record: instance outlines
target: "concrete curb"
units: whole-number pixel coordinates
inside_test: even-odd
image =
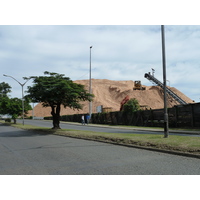
[[[54,135],[62,136],[67,137],[79,139],[94,141],[99,142],[110,144],[123,146],[131,148],[135,148],[140,149],[153,151],[158,152],[170,154],[182,156],[195,158],[200,159],[200,155],[196,154],[189,153],[185,152],[181,152],[172,150],[168,150],[156,148],[149,147],[136,145],[132,144],[117,143],[117,142],[102,140],[103,139],[90,138],[82,136],[62,135],[64,134],[54,133]]]
[[[185,152],[181,152],[177,151],[169,150],[155,148],[142,146],[130,144],[116,143],[118,142],[105,141],[97,139],[81,137],[70,136],[66,136],[66,137],[70,137],[82,139],[95,141],[117,145],[129,147],[141,149],[153,151],[170,154],[176,155],[189,157],[196,158],[200,159],[200,155],[196,154],[189,153]],[[99,127],[103,128],[124,129],[140,131],[150,131],[159,132],[163,132],[163,130],[160,130],[148,128],[144,129],[140,128],[119,127],[120,126],[111,127],[113,126],[103,125],[90,124],[87,126]],[[200,132],[196,131],[182,131],[170,130],[171,133],[185,134],[200,135]],[[82,126],[82,124],[78,123],[65,122],[63,123],[74,124]]]

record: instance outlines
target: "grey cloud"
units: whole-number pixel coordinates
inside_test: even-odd
[[[42,75],[44,71],[52,71],[65,74],[73,80],[83,77],[84,79],[88,78],[90,45],[92,45],[92,72],[93,78],[120,80],[130,80],[141,79],[144,84],[152,85],[151,83],[143,77],[146,72],[151,71],[151,68],[155,68],[157,77],[162,81],[162,63],[160,26],[91,26],[68,26],[0,26],[0,41],[1,45],[0,52],[0,65],[3,73],[13,75],[20,79],[23,76],[38,75]],[[189,90],[191,81],[197,85],[200,83],[197,75],[199,71],[200,39],[200,26],[165,26],[167,69],[167,77],[175,87],[182,84],[186,95]],[[183,76],[188,75],[187,83],[183,81]],[[2,78],[2,81],[9,82],[8,79]],[[188,93],[192,98],[195,94]],[[20,96],[20,90],[15,92]]]

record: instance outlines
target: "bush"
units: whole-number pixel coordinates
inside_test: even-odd
[[[49,117],[44,117],[44,120],[53,120],[53,117],[51,116],[47,116]]]
[[[123,111],[126,113],[132,113],[137,111],[141,108],[140,107],[138,100],[134,98],[130,99],[125,105],[124,103],[124,107]]]
[[[11,123],[11,119],[9,118],[8,118],[4,120],[6,121],[4,122],[8,122]]]

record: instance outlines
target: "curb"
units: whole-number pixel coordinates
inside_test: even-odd
[[[68,137],[79,139],[89,140],[91,141],[95,141],[99,142],[112,144],[115,145],[125,146],[131,148],[136,148],[146,150],[154,151],[164,153],[176,155],[182,156],[195,158],[200,159],[200,155],[196,154],[189,153],[176,151],[170,150],[161,149],[149,147],[136,145],[132,144],[128,144],[120,143],[110,141],[100,140],[102,139],[89,138],[81,136],[81,137],[79,136],[65,135],[57,133],[53,133],[54,135]],[[70,124],[76,124],[74,123],[68,123]],[[116,128],[121,128],[119,127],[113,127]],[[103,127],[107,128],[106,126]],[[0,124],[2,124],[1,121]],[[69,122],[65,122],[67,123]],[[82,126],[81,124],[80,126]]]
[[[68,137],[77,139],[81,139],[86,140],[100,142],[110,144],[116,145],[123,146],[131,148],[135,148],[140,149],[154,151],[164,153],[176,155],[187,157],[190,157],[200,159],[200,155],[196,154],[189,153],[185,152],[182,152],[170,150],[161,149],[149,147],[136,145],[132,144],[128,144],[120,143],[110,141],[100,140],[102,139],[88,138],[83,136],[79,136],[65,135],[57,133],[54,133],[54,135]]]

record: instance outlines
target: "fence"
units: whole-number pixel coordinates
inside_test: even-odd
[[[143,110],[135,112],[130,114],[126,114],[125,112],[116,112],[102,113],[98,113],[92,114],[91,122],[95,124],[99,124],[122,125],[144,126],[153,127],[163,127],[164,125],[164,110],[162,109],[158,109],[154,110]],[[172,108],[168,108],[169,123],[169,127],[181,127],[196,128],[200,128],[200,103],[195,103],[197,104],[189,104],[180,106],[176,106]],[[82,114],[78,114],[74,115],[69,115],[61,116],[61,121],[77,122],[81,122],[81,118]],[[45,119],[53,119],[50,117],[45,117]]]

